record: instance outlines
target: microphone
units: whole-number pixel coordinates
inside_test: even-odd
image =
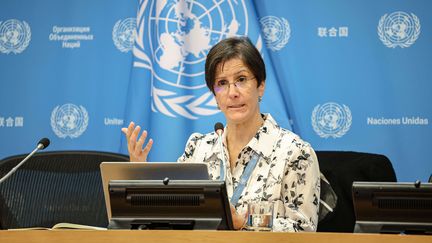
[[[0,184],[13,174],[18,168],[26,162],[29,158],[33,156],[37,151],[42,150],[49,146],[50,142],[51,141],[47,138],[42,138],[38,143],[35,149],[28,155],[18,164],[10,171],[3,177],[0,180]]]
[[[40,150],[42,150],[46,148],[50,145],[50,140],[47,138],[43,138],[38,142],[37,147]]]
[[[222,123],[221,122],[217,122],[214,126],[214,129],[218,136],[218,140],[219,150],[222,160],[222,163],[220,173],[220,177],[221,181],[225,181],[226,175],[226,163],[225,159],[223,146],[222,139],[222,135],[224,131],[224,127]]]
[[[214,126],[214,129],[216,133],[220,136],[223,134],[224,128],[223,124],[221,122],[217,122]]]

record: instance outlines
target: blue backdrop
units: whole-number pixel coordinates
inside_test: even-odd
[[[410,1],[406,0],[356,1],[333,0],[329,1],[247,0],[194,1],[190,0],[130,1],[98,0],[88,1],[44,0],[33,2],[18,0],[1,0],[0,8],[0,158],[31,151],[40,137],[49,137],[53,143],[48,150],[96,150],[126,153],[125,141],[119,129],[134,120],[148,130],[155,143],[150,156],[150,161],[172,161],[182,154],[187,137],[193,132],[210,132],[215,121],[224,121],[211,94],[206,90],[203,72],[205,57],[211,46],[226,37],[247,35],[262,53],[266,63],[268,75],[261,111],[272,113],[281,125],[297,133],[317,150],[350,150],[385,154],[392,161],[399,181],[427,180],[432,171],[432,164],[426,152],[432,147],[431,110],[432,50],[432,2],[425,0]]]

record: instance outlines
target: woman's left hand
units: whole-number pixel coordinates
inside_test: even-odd
[[[239,230],[243,228],[243,227],[246,223],[247,214],[243,214],[243,215],[237,213],[236,209],[235,208],[232,204],[230,204],[230,208],[232,216],[233,224],[233,226],[235,230]]]

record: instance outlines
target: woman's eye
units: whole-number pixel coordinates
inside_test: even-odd
[[[239,77],[237,80],[237,82],[243,82],[247,80],[246,77]]]
[[[219,80],[217,83],[218,86],[223,86],[227,85],[228,82],[225,80]]]

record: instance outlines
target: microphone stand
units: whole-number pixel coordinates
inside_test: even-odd
[[[18,168],[22,165],[31,157],[39,150],[43,149],[47,146],[43,145],[45,144],[39,143],[35,149],[28,155],[18,164],[3,177],[0,180],[0,184],[13,174]]]
[[[222,130],[218,130],[218,138],[219,150],[221,155],[222,163],[222,170],[220,171],[223,171],[223,179],[221,176],[221,180],[224,181],[225,181],[226,177],[226,163],[224,153],[224,151],[222,139],[222,132],[219,132]]]

